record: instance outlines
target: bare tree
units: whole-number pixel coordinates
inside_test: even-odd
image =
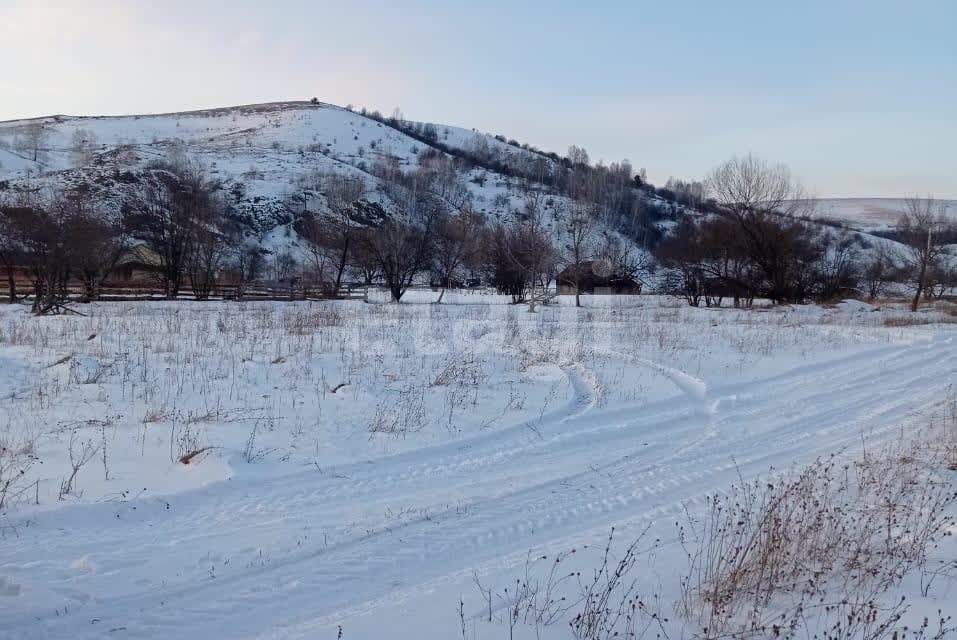
[[[586,150],[583,148],[573,145],[569,147],[567,157],[570,164],[574,166],[580,166],[587,167],[589,164],[589,156]]]
[[[786,166],[769,164],[752,155],[734,158],[714,169],[707,182],[709,189],[728,217],[734,222],[750,261],[761,273],[766,281],[766,294],[775,302],[799,301],[805,293],[798,282],[801,276],[799,257],[809,249],[806,226],[796,217],[800,215],[809,215],[813,210],[813,203],[794,180]]]
[[[388,195],[396,206],[392,216],[383,220],[377,228],[368,228],[360,236],[363,255],[375,262],[390,292],[393,302],[399,302],[417,274],[428,268],[431,261],[435,218],[443,212],[443,203],[420,182],[420,175],[403,176],[396,174],[397,181],[389,185]]]
[[[74,276],[82,280],[84,288],[83,301],[88,302],[98,299],[102,286],[129,245],[123,226],[97,207],[94,203],[90,193],[86,188],[78,188],[60,197],[61,207],[66,208],[66,216]]]
[[[914,280],[915,294],[911,304],[911,311],[916,312],[926,285],[928,271],[945,250],[939,238],[946,232],[948,225],[945,215],[944,204],[930,197],[925,198],[913,197],[905,201],[904,211],[897,225],[898,236],[907,249],[907,264]]]
[[[433,258],[432,268],[435,278],[443,289],[436,303],[441,303],[445,291],[452,286],[453,280],[465,266],[473,262],[480,245],[479,240],[482,224],[482,218],[468,208],[457,215],[439,214],[434,225]]]
[[[64,310],[63,305],[68,298],[70,280],[79,279],[84,285],[84,301],[96,300],[103,282],[117,262],[125,246],[122,228],[95,205],[93,196],[88,187],[81,186],[68,190],[52,190],[48,193],[23,194],[15,206],[0,207],[0,257],[7,266],[11,298],[16,297],[14,265],[26,267],[34,288],[34,312],[41,313]]]
[[[188,272],[189,261],[198,230],[209,224],[211,212],[217,205],[213,196],[216,186],[206,176],[202,168],[186,158],[156,162],[147,167],[142,192],[125,204],[123,211],[124,225],[133,238],[141,240],[158,256],[160,268],[158,278],[168,298],[175,299],[179,294],[182,283]]]
[[[53,193],[47,198],[36,198],[17,207],[11,207],[4,210],[4,226],[8,234],[8,238],[22,261],[32,282],[34,295],[33,312],[43,314],[59,309],[68,298],[68,285],[74,258],[71,254],[73,246],[70,241],[71,222],[68,208],[58,201],[58,194]]]
[[[366,285],[371,285],[380,277],[380,271],[379,264],[374,253],[372,253],[367,242],[363,242],[364,236],[370,231],[366,230],[359,230],[357,237],[357,241],[351,253],[351,263],[353,267],[359,274]]]
[[[353,248],[357,228],[353,218],[356,206],[366,193],[366,182],[360,175],[348,176],[335,174],[324,177],[323,186],[327,204],[334,217],[329,238],[332,242],[332,265],[335,271],[333,295],[338,296],[342,285],[343,274],[349,262],[350,252]]]
[[[650,254],[639,251],[634,246],[615,235],[607,234],[595,253],[596,260],[602,264],[602,269],[613,279],[621,281],[634,281],[638,286],[638,291],[647,284],[648,279],[654,272],[654,262]]]
[[[874,300],[883,295],[888,283],[892,281],[894,273],[894,262],[886,248],[882,244],[876,250],[871,257],[864,265],[862,273],[862,280],[869,300]]]
[[[226,262],[227,267],[235,278],[236,288],[236,300],[242,300],[250,283],[258,279],[264,270],[265,262],[262,250],[258,247],[247,244],[237,229],[231,229],[228,236],[227,243],[229,250]]]
[[[686,300],[690,306],[698,307],[705,292],[707,275],[704,268],[706,252],[701,230],[691,218],[683,217],[676,229],[658,250],[659,260],[665,265],[666,270],[660,284],[661,289],[667,293]]]
[[[528,300],[528,313],[536,313],[536,302],[546,300],[545,289],[555,268],[556,260],[555,250],[548,234],[536,219],[530,219],[516,225],[510,229],[507,238],[505,257],[525,282],[529,291]],[[537,298],[536,291],[541,285],[543,294]]]
[[[510,295],[513,303],[523,302],[526,298],[527,286],[526,274],[521,263],[513,259],[513,251],[510,246],[513,241],[513,228],[499,224],[486,231],[482,236],[480,253],[481,259],[481,266],[485,279],[494,286],[499,293]]]
[[[575,301],[576,307],[581,307],[580,298],[582,278],[586,263],[590,258],[591,243],[594,226],[594,221],[589,205],[577,201],[573,205],[570,213],[562,226],[565,253],[563,261],[572,273],[569,284],[575,287]]]
[[[331,228],[331,222],[315,213],[307,211],[300,215],[295,224],[296,231],[306,244],[306,258],[312,272],[310,277],[325,291],[332,293],[333,287],[329,273],[331,260],[329,254],[334,253],[335,235]]]
[[[16,145],[20,151],[31,155],[34,162],[39,162],[45,149],[45,146],[49,137],[49,133],[42,122],[36,121],[27,125],[21,137],[17,140]]]
[[[12,210],[16,208],[14,204],[0,200],[0,263],[4,270],[7,282],[8,292],[8,301],[12,304],[18,301],[17,284],[17,268],[23,261],[22,250],[17,241],[15,229],[13,223],[17,216]]]
[[[70,152],[75,166],[83,166],[89,163],[93,155],[97,142],[95,134],[89,130],[81,128],[75,130],[71,138]]]
[[[820,232],[819,252],[811,252],[811,257],[817,261],[805,271],[814,279],[809,289],[817,299],[828,300],[843,296],[855,289],[860,280],[862,270],[859,252],[854,237],[843,231],[832,237],[826,236],[826,232]]]
[[[8,302],[12,304],[18,301],[17,277],[18,267],[26,264],[24,253],[24,247],[19,236],[19,221],[22,216],[29,215],[30,211],[13,205],[5,204],[0,207],[0,261],[3,265],[6,276],[8,291]]]
[[[750,154],[743,157],[735,157],[719,166],[712,172],[707,181],[708,188],[715,199],[738,216],[753,215],[789,210],[791,201],[799,200],[798,196],[803,195],[799,188],[794,182],[787,167],[783,165],[772,165]]]
[[[195,227],[186,260],[186,270],[194,296],[198,299],[208,299],[215,286],[228,256],[229,250],[226,240],[226,224],[224,203],[218,198],[213,196],[209,201],[207,206],[199,209],[197,218],[194,222]]]
[[[720,306],[725,295],[732,297],[736,308],[742,304],[750,305],[764,280],[752,262],[747,247],[735,221],[729,218],[715,217],[697,221],[685,215],[680,221],[676,229],[658,249],[658,257],[669,270],[664,280],[668,292],[684,298],[693,306],[697,306],[703,298],[708,306]]]
[[[287,283],[291,294],[299,277],[296,275],[299,265],[295,257],[289,251],[281,251],[273,255],[270,266],[272,279],[281,282]]]
[[[943,256],[935,262],[931,264],[927,272],[925,287],[925,299],[932,299],[941,300],[949,290],[957,286],[957,267],[950,266],[947,261]]]
[[[679,203],[694,207],[698,206],[705,200],[707,193],[707,186],[702,182],[693,180],[687,181],[673,178],[669,178],[665,185],[665,189],[673,192],[675,198]]]
[[[347,267],[350,263],[350,253],[355,250],[356,237],[359,227],[356,221],[356,208],[366,193],[366,183],[361,175],[330,174],[317,171],[302,177],[299,181],[299,190],[287,198],[287,205],[298,218],[295,225],[296,230],[307,245],[308,257],[316,278],[329,295],[337,296]],[[320,194],[325,201],[327,212],[311,210],[309,204],[311,199]]]
[[[427,266],[431,232],[429,224],[412,224],[402,221],[390,220],[376,229],[369,229],[362,237],[362,241],[367,250],[377,263],[394,302],[399,302],[407,289],[412,283],[415,276]]]

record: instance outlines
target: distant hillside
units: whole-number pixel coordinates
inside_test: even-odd
[[[283,102],[151,115],[79,117],[61,115],[0,123],[0,192],[58,187],[89,187],[106,215],[117,215],[124,200],[135,194],[142,170],[149,162],[174,154],[185,154],[199,161],[222,186],[234,217],[244,224],[250,238],[270,250],[299,244],[294,225],[298,208],[328,214],[323,193],[304,187],[304,179],[319,172],[361,176],[368,186],[367,209],[385,216],[395,209],[380,167],[387,165],[406,172],[442,158],[454,160],[456,183],[466,190],[472,208],[492,223],[523,216],[531,194],[541,196],[544,223],[558,236],[562,217],[573,206],[568,189],[557,186],[555,177],[568,168],[570,160],[512,140],[454,126],[398,120],[318,102]],[[682,215],[702,213],[668,189],[640,188],[633,181],[634,169],[624,164],[601,169],[615,182],[614,207],[605,207],[598,224],[603,233],[622,236],[644,249],[651,249]],[[873,199],[821,200],[818,217],[841,222],[866,233],[893,226],[901,201]]]
[[[368,185],[368,204],[387,213],[393,208],[376,167],[387,163],[407,172],[437,157],[455,157],[458,181],[466,187],[472,208],[491,222],[508,220],[523,213],[530,190],[546,194],[544,213],[546,224],[556,229],[556,219],[570,203],[541,176],[552,174],[562,159],[495,136],[450,126],[391,120],[323,103],[283,102],[168,114],[94,117],[54,116],[0,123],[0,191],[33,190],[49,186],[88,186],[99,200],[106,215],[117,214],[124,199],[137,189],[138,173],[148,163],[174,153],[184,153],[201,162],[229,195],[233,213],[265,247],[297,242],[292,226],[296,202],[322,214],[325,204],[321,193],[302,193],[302,179],[317,172],[361,175]],[[632,199],[653,210],[642,222],[658,235],[682,208],[655,195],[632,188],[630,174],[624,178]],[[613,224],[605,224],[608,233],[618,233]]]
[[[842,223],[852,228],[867,232],[882,231],[894,228],[900,216],[905,210],[905,200],[888,198],[841,198],[839,199],[821,199],[817,201],[818,206],[817,217],[823,219]],[[947,214],[957,221],[957,200],[946,201]]]

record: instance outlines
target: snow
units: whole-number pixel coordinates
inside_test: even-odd
[[[0,178],[6,173],[10,173],[24,171],[34,166],[31,160],[11,150],[0,147]]]
[[[663,542],[653,574],[665,583],[682,555],[674,540],[674,521],[714,490],[825,455],[875,444],[926,424],[953,393],[957,327],[945,310],[926,310],[915,325],[887,321],[910,317],[900,309],[846,302],[831,308],[808,305],[748,311],[693,309],[669,298],[588,296],[580,310],[568,298],[532,314],[500,297],[449,292],[438,306],[429,291],[410,291],[404,304],[345,302],[301,303],[101,303],[81,308],[89,316],[32,317],[21,307],[0,307],[0,432],[8,441],[31,442],[37,459],[27,473],[28,496],[0,515],[0,629],[4,638],[155,638],[180,634],[216,638],[333,638],[341,626],[345,638],[457,638],[459,598],[477,629],[483,606],[472,581],[505,586],[521,573],[528,555],[577,548],[585,571],[613,525],[622,541],[647,528]],[[72,441],[97,446],[96,455],[78,472],[76,490],[58,499]],[[208,448],[188,464],[178,462],[182,452]],[[476,637],[501,637],[502,629],[484,628]],[[564,627],[547,637],[567,637]]]
[[[842,222],[855,229],[867,232],[893,229],[901,216],[906,210],[904,199],[886,198],[838,198],[836,199],[818,199],[815,217]],[[945,200],[946,215],[951,218],[957,220],[957,200]]]
[[[146,115],[80,117],[60,116],[0,122],[0,188],[33,190],[50,185],[65,187],[88,184],[105,215],[118,215],[124,200],[122,195],[136,188],[118,177],[174,152],[184,152],[206,167],[211,176],[221,182],[238,215],[247,225],[247,236],[269,251],[297,251],[298,238],[292,228],[287,200],[293,193],[300,194],[299,180],[316,172],[359,175],[368,183],[368,199],[390,211],[394,209],[386,194],[379,192],[380,180],[371,173],[375,162],[394,158],[406,171],[418,165],[419,155],[429,146],[394,128],[353,111],[325,103],[280,102],[189,112]],[[857,231],[867,246],[886,246],[897,256],[901,245],[869,234],[895,225],[903,200],[874,199],[819,200],[818,216],[843,222]],[[475,210],[492,223],[510,221],[525,209],[524,186],[518,180],[476,167],[462,174]],[[487,133],[435,123],[439,143],[448,148],[473,151],[480,146],[504,156],[539,158],[545,157],[508,144]],[[543,224],[557,242],[562,231],[561,217],[571,203],[564,197],[549,193],[542,212]],[[42,124],[47,134],[37,163],[17,148],[17,141],[35,124]],[[89,131],[95,142],[92,157],[83,160],[71,151],[73,135],[78,130]],[[321,213],[326,210],[323,198],[315,193],[308,205]],[[676,222],[665,220],[658,225],[663,229],[671,228]],[[950,202],[950,213],[957,217],[957,202]],[[613,235],[618,233],[599,224],[600,231]]]
[[[150,162],[181,151],[194,159],[222,184],[255,241],[270,251],[296,250],[297,237],[291,226],[286,198],[300,193],[299,180],[316,172],[358,175],[368,184],[367,199],[383,206],[390,213],[394,208],[387,195],[377,189],[381,183],[371,172],[377,160],[395,159],[405,171],[418,166],[419,154],[429,146],[392,127],[352,111],[334,105],[286,102],[167,114],[89,117],[58,116],[22,121],[0,122],[0,183],[8,183],[8,188],[34,189],[51,184],[66,187],[81,183],[90,185],[105,215],[119,215],[124,193],[136,188],[117,178],[122,172],[139,170]],[[472,199],[473,208],[491,223],[511,220],[526,207],[518,181],[477,167],[461,175]],[[529,151],[518,149],[487,134],[436,124],[439,140],[450,148],[472,150],[479,144],[504,155],[530,155]],[[29,126],[42,123],[47,135],[37,163],[14,150]],[[551,194],[544,203],[543,222],[556,238],[561,231],[556,219],[568,199]],[[76,130],[90,131],[95,142],[92,158],[82,159],[70,150]],[[318,193],[309,200],[309,207],[323,213],[326,204]],[[129,151],[117,156],[117,148],[125,148]]]
[[[166,155],[176,146],[195,157],[228,186],[240,180],[246,183],[249,201],[280,199],[290,191],[299,177],[313,171],[360,173],[374,186],[377,181],[366,172],[377,158],[394,157],[405,167],[416,165],[418,153],[427,146],[393,128],[357,113],[333,105],[301,103],[273,103],[204,111],[151,115],[95,117],[58,116],[27,121],[0,122],[0,180],[53,182],[71,179],[72,170],[95,177],[113,163],[108,154],[119,145],[129,145],[135,155],[128,163],[132,168]],[[35,163],[12,151],[29,126],[41,121],[47,134],[42,148],[40,162]],[[94,158],[88,163],[82,164],[71,151],[72,137],[80,129],[91,132],[95,141]],[[472,185],[478,199],[491,201],[500,190],[494,186],[485,189]],[[494,148],[507,146],[484,134],[470,133],[468,139],[483,138]]]

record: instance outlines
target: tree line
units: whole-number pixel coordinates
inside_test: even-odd
[[[220,185],[208,178],[204,170],[184,156],[153,162],[144,168],[135,196],[127,196],[118,212],[104,209],[89,185],[15,192],[0,202],[0,264],[4,268],[10,302],[16,302],[22,293],[32,295],[34,311],[44,313],[62,306],[69,297],[71,281],[83,282],[82,302],[98,299],[105,279],[114,273],[121,259],[129,256],[148,267],[144,272],[160,286],[168,298],[176,299],[187,282],[196,298],[207,298],[226,268],[239,273],[241,282],[255,279],[262,263],[262,251],[243,241],[242,230],[230,217]],[[21,293],[17,288],[17,270],[25,272],[33,290]]]
[[[83,300],[94,300],[122,256],[143,248],[149,274],[170,300],[178,297],[187,284],[194,298],[205,299],[225,280],[235,285],[239,297],[252,282],[263,279],[312,284],[329,297],[339,297],[347,281],[384,285],[398,302],[413,283],[426,281],[443,290],[475,284],[490,286],[533,309],[551,298],[550,282],[569,285],[578,303],[587,279],[629,281],[684,298],[690,304],[749,306],[758,297],[784,304],[852,295],[881,296],[892,282],[907,283],[914,289],[913,308],[925,297],[938,297],[957,283],[943,248],[953,232],[939,203],[927,198],[910,199],[896,231],[902,254],[848,232],[813,223],[808,215],[811,204],[786,169],[747,155],[719,166],[704,183],[670,181],[668,187],[692,204],[707,200],[713,204],[667,221],[671,228],[652,249],[621,229],[620,214],[641,199],[642,174],[632,175],[628,164],[592,167],[583,149],[570,149],[571,167],[560,190],[529,179],[519,184],[513,218],[494,222],[475,211],[460,159],[438,152],[420,154],[417,167],[403,169],[395,158],[378,160],[369,172],[378,179],[372,188],[365,173],[312,173],[302,176],[284,200],[300,243],[297,251],[263,248],[236,219],[225,187],[182,152],[149,164],[139,173],[137,189],[126,196],[118,214],[99,210],[89,188],[20,192],[0,203],[0,265],[5,267],[11,301],[18,297],[13,269],[25,269],[30,276],[34,308],[43,313],[66,300],[70,280],[83,282]]]
[[[777,303],[802,303],[863,294],[872,299],[884,294],[893,283],[909,286],[913,291],[911,310],[916,310],[922,298],[941,297],[957,284],[957,270],[944,249],[954,224],[946,218],[943,202],[917,197],[906,200],[896,231],[897,246],[812,222],[813,204],[783,166],[769,164],[751,155],[730,160],[717,168],[707,179],[706,188],[718,205],[715,215],[683,218],[657,254],[667,270],[663,288],[686,299],[690,305],[719,305],[727,298],[736,306],[750,305],[755,298],[765,298]]]

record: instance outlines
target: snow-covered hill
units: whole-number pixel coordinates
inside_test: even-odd
[[[817,199],[817,217],[828,220],[839,222],[852,228],[867,232],[892,229],[905,209],[906,200],[891,198],[840,198],[836,199]],[[957,221],[957,200],[949,200],[944,203],[946,210],[946,214]]]
[[[317,171],[363,175],[370,187],[370,199],[388,207],[387,197],[376,190],[378,179],[370,172],[377,161],[397,162],[401,168],[414,168],[429,145],[386,123],[347,109],[322,103],[287,102],[168,114],[97,117],[56,116],[0,123],[0,188],[35,187],[47,184],[89,184],[101,198],[107,211],[120,207],[118,197],[129,188],[130,175],[147,163],[179,150],[202,163],[236,201],[232,204],[260,237],[289,221],[286,203],[301,177]],[[522,208],[508,177],[479,167],[462,176],[471,194],[473,209],[492,218],[502,218]],[[532,153],[509,145],[494,137],[460,128],[434,125],[439,147],[468,151],[481,148],[503,158],[529,157]],[[28,140],[38,127],[42,127],[42,141],[31,150]],[[78,140],[89,141],[86,154],[78,149]]]
[[[369,187],[366,199],[387,213],[394,207],[373,168],[380,162],[396,163],[403,171],[417,167],[423,154],[495,158],[490,162],[470,165],[460,176],[469,193],[473,208],[491,222],[508,220],[524,211],[530,180],[506,176],[501,166],[549,166],[556,159],[495,136],[454,126],[405,122],[398,128],[386,120],[333,105],[315,102],[280,102],[196,111],[148,115],[81,117],[59,115],[0,123],[0,190],[36,189],[51,185],[87,185],[100,202],[105,215],[117,214],[126,196],[137,187],[137,173],[149,162],[182,152],[200,162],[222,184],[237,218],[244,222],[251,237],[270,249],[297,243],[289,203],[300,194],[302,177],[318,172],[361,175]],[[824,220],[837,220],[865,234],[892,226],[903,203],[895,199],[820,200],[817,215]],[[560,217],[569,204],[565,198],[534,182],[530,188],[549,192],[542,211],[544,223],[557,235]],[[670,218],[688,210],[646,191],[637,195],[670,211]],[[326,204],[320,194],[310,194],[309,208],[322,212]],[[665,218],[656,223],[663,231],[674,223]],[[428,126],[431,138],[414,134]],[[949,210],[957,217],[957,200]]]

